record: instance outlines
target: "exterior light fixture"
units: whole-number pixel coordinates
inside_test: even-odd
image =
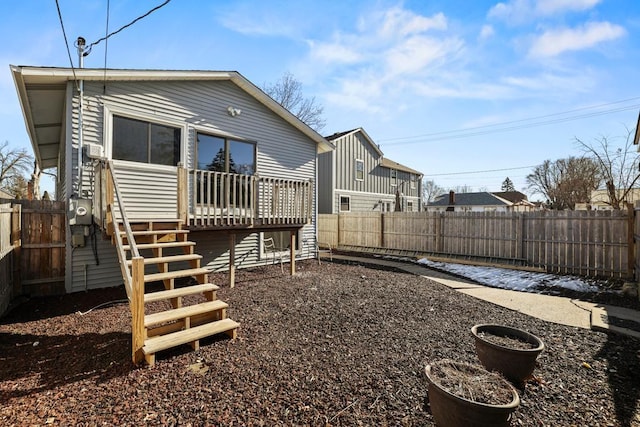
[[[230,106],[228,106],[227,109],[228,114],[232,117],[234,117],[240,115],[242,111],[240,109]]]

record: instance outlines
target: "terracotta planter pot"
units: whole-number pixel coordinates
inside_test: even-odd
[[[522,330],[506,326],[490,324],[474,325],[471,331],[475,338],[475,346],[478,357],[482,364],[487,370],[500,372],[508,379],[520,386],[532,373],[535,367],[537,357],[544,349],[544,344],[541,339],[534,335]],[[528,349],[505,347],[482,337],[482,333],[499,337],[508,337],[518,340],[531,345]]]
[[[504,379],[499,379],[503,384],[506,391],[513,397],[510,403],[502,405],[495,405],[477,402],[456,395],[440,385],[432,376],[432,366],[427,364],[425,371],[428,382],[428,389],[429,403],[436,425],[442,427],[477,427],[502,426],[506,427],[510,425],[511,414],[516,410],[520,403],[519,395],[513,387]],[[488,373],[480,366],[472,365],[479,374]]]

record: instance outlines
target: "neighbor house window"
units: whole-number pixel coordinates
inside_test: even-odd
[[[393,169],[390,169],[390,172],[391,186],[397,186],[397,170]]]
[[[417,179],[416,177],[412,177],[410,183],[410,188],[412,189],[416,189],[416,183]]]
[[[181,129],[174,127],[113,115],[113,138],[112,159],[175,166],[180,162],[180,155]]]
[[[412,212],[413,210],[413,203],[412,201],[408,201],[407,204],[407,210],[408,212]]]
[[[204,170],[249,175],[255,174],[256,166],[256,148],[255,143],[235,140],[199,133],[197,135],[197,170]]]
[[[364,179],[364,162],[365,161],[356,159],[355,162],[356,181],[363,181]]]
[[[350,210],[350,197],[348,196],[340,196],[340,212],[349,212]]]

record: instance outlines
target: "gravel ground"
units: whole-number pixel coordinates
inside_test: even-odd
[[[443,358],[478,364],[470,328],[477,323],[491,322],[517,326],[541,337],[546,346],[531,380],[520,391],[521,403],[511,424],[517,426],[640,426],[640,340],[552,324],[466,296],[427,279],[402,273],[310,261],[298,263],[298,273],[293,277],[281,274],[279,265],[238,271],[236,288],[228,289],[225,275],[213,274],[212,281],[223,285],[218,296],[230,304],[229,316],[242,324],[236,340],[210,339],[196,353],[182,348],[160,353],[154,367],[134,367],[130,361],[130,331],[128,305],[120,303],[80,314],[101,303],[125,297],[122,287],[27,301],[0,321],[0,424],[4,426],[41,425],[157,425],[266,426],[289,425],[332,426],[431,426],[424,365]]]

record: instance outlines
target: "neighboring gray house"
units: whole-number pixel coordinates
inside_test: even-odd
[[[10,66],[37,163],[41,169],[57,168],[56,199],[69,202],[66,253],[66,291],[70,292],[118,285],[124,282],[136,320],[137,292],[145,287],[140,282],[163,281],[167,294],[144,294],[144,301],[167,298],[177,311],[143,320],[147,333],[134,334],[134,361],[140,361],[142,352],[151,364],[160,341],[147,342],[147,338],[223,318],[226,309],[215,300],[215,286],[205,282],[210,271],[228,270],[232,286],[235,268],[263,265],[276,255],[266,253],[263,242],[269,236],[280,242],[290,259],[315,257],[316,216],[315,187],[318,154],[331,150],[334,146],[237,72],[157,70],[86,69]],[[183,289],[174,285],[178,280],[192,277],[200,284],[189,288],[204,293],[208,306],[181,310]],[[222,331],[213,326],[187,338],[197,348],[197,338],[237,328],[230,323]],[[146,325],[168,320],[169,324],[154,332]],[[169,338],[170,346],[186,342]]]
[[[527,200],[526,195],[517,191],[492,193],[488,192],[460,193],[451,192],[440,196],[426,207],[426,211],[437,212],[502,212],[525,211],[533,210],[536,206]]]
[[[420,211],[422,204],[422,173],[401,164],[385,158],[379,147],[361,127],[353,130],[334,134],[325,138],[335,145],[335,150],[320,154],[318,160],[318,212],[327,214],[345,212],[363,212]]]

